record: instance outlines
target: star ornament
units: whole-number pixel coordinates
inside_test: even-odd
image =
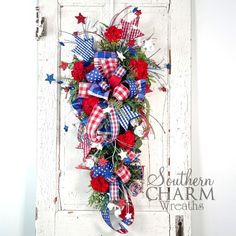
[[[75,40],[76,46],[72,51],[74,53],[78,55],[79,56],[81,56],[84,61],[87,62],[91,59],[90,58],[94,57],[94,40],[95,39],[91,38],[84,39],[78,36],[75,36]]]
[[[122,29],[122,38],[127,40],[127,41],[135,39],[144,35],[141,31],[137,28],[139,23],[139,18],[138,16],[133,19],[133,20],[129,22],[122,19],[121,21]]]
[[[127,57],[124,56],[122,52],[117,51],[117,55],[119,59],[123,62],[123,60]]]
[[[122,150],[121,151],[118,155],[121,157],[121,160],[125,159],[128,155],[126,151]]]
[[[80,12],[79,15],[74,17],[77,19],[77,23],[80,24],[80,23],[85,24],[85,21],[86,17],[84,17]]]
[[[106,165],[108,161],[103,157],[98,160],[98,165],[103,167],[106,166]]]
[[[67,62],[63,62],[63,60],[60,64],[59,68],[63,69],[61,70],[66,70],[68,66],[68,63]]]
[[[131,219],[132,218],[132,214],[131,213],[127,213],[125,217],[127,219]]]
[[[47,81],[51,84],[53,81],[57,81],[54,79],[54,74],[49,74],[51,75],[47,74],[47,78],[44,80]]]

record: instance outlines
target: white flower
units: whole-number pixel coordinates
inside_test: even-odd
[[[147,51],[151,52],[154,51],[154,45],[152,39],[148,39],[150,40],[145,40],[143,48]]]
[[[89,159],[86,160],[85,165],[87,167],[91,169],[94,165],[94,161],[93,160],[89,158]]]
[[[110,211],[114,208],[115,208],[116,205],[113,203],[109,202],[107,206],[107,207]]]
[[[136,127],[134,131],[134,134],[138,136],[139,137],[143,137],[144,134],[144,130],[142,125],[140,125]]]
[[[134,127],[139,125],[138,120],[136,119],[132,119],[130,122],[130,124]]]

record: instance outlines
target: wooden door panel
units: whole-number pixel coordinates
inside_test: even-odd
[[[73,55],[70,50],[74,45],[68,44],[64,47],[58,47],[57,43],[61,38],[71,40],[71,36],[65,32],[73,32],[79,30],[74,16],[80,12],[85,15],[108,24],[114,14],[130,4],[139,5],[143,12],[140,22],[140,28],[145,34],[145,38],[153,34],[153,41],[155,50],[160,49],[153,57],[156,61],[163,61],[162,65],[172,62],[174,66],[171,75],[169,70],[163,70],[162,83],[168,88],[168,93],[160,92],[158,83],[153,86],[153,93],[148,96],[151,107],[151,116],[150,121],[155,133],[150,134],[149,138],[145,140],[142,149],[142,162],[145,166],[145,181],[144,192],[133,200],[136,209],[135,222],[129,229],[129,235],[146,235],[175,236],[175,215],[180,214],[184,216],[186,225],[184,229],[185,235],[190,235],[190,212],[167,212],[162,209],[159,201],[149,201],[145,195],[147,184],[146,180],[149,174],[157,174],[159,168],[163,166],[168,170],[171,177],[175,176],[178,171],[186,170],[190,165],[190,114],[189,110],[190,90],[190,0],[184,0],[180,3],[175,0],[147,0],[136,1],[132,0],[92,0],[88,1],[76,0],[63,0],[55,1],[39,0],[39,6],[43,15],[47,18],[47,36],[39,41],[39,96],[39,129],[38,180],[36,230],[36,234],[41,236],[88,235],[117,235],[103,222],[100,213],[87,206],[89,193],[88,188],[90,177],[87,171],[74,169],[82,161],[82,151],[75,148],[77,144],[77,133],[76,126],[70,125],[68,133],[64,131],[64,125],[75,122],[74,112],[65,98],[66,94],[60,90],[59,85],[49,87],[44,82],[45,73],[54,73],[55,77],[66,76],[68,71],[61,73],[58,67],[60,61],[70,61]],[[148,56],[154,52],[147,52]]]

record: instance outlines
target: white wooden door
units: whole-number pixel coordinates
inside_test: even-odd
[[[66,61],[71,55],[69,48],[61,49],[58,43],[60,37],[64,37],[61,31],[75,32],[78,26],[73,18],[80,12],[101,22],[108,23],[113,15],[128,5],[139,6],[143,13],[140,22],[140,27],[147,37],[153,33],[155,48],[160,50],[154,57],[158,62],[163,60],[163,64],[171,63],[171,70],[163,70],[163,77],[168,92],[161,92],[156,84],[153,94],[148,97],[151,104],[151,114],[154,118],[150,120],[155,131],[155,135],[150,135],[143,145],[142,152],[142,162],[145,166],[145,186],[144,193],[133,199],[136,211],[135,221],[133,225],[129,227],[129,235],[168,236],[177,235],[176,224],[176,219],[183,218],[183,235],[190,235],[190,213],[186,211],[163,210],[158,200],[149,201],[145,193],[147,186],[147,177],[151,174],[158,174],[159,168],[163,166],[166,170],[166,177],[175,177],[177,172],[189,169],[191,163],[190,132],[191,93],[190,88],[191,84],[190,9],[190,0],[141,0],[137,1],[131,0],[49,0],[39,0],[39,6],[40,12],[47,22],[46,36],[42,37],[38,43],[38,174],[38,184],[36,214],[36,235],[41,236],[73,236],[77,235],[90,236],[98,236],[119,235],[111,230],[103,221],[99,213],[87,205],[88,195],[89,174],[85,171],[79,171],[75,168],[82,159],[82,152],[75,148],[77,144],[76,129],[72,127],[65,133],[63,127],[73,119],[73,114],[59,85],[54,84],[50,86],[44,81],[46,73],[54,73],[55,77],[60,78],[61,72],[58,67],[60,60]],[[155,119],[159,121],[163,127],[164,133]]]

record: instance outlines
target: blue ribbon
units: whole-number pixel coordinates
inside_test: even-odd
[[[76,98],[76,99],[72,101],[72,106],[77,112],[81,112],[83,109],[82,108],[82,104],[83,98]]]
[[[115,52],[101,51],[100,52],[96,52],[94,56],[94,58],[101,58],[105,59],[114,58],[112,59],[117,58],[117,54]]]
[[[99,85],[94,83],[95,84],[92,84],[88,91],[88,94],[93,96],[107,100],[109,95],[110,91],[103,91],[103,90]]]

